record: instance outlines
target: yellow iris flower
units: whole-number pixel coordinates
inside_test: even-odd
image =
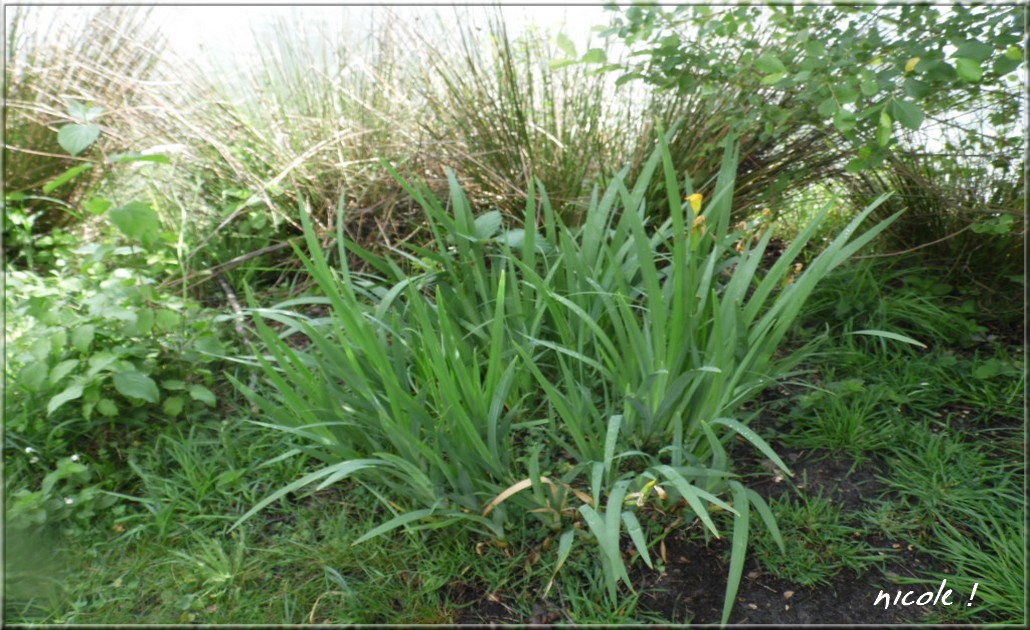
[[[698,193],[693,194],[688,196],[687,199],[690,203],[695,213],[700,212],[702,205],[703,198],[702,194]]]

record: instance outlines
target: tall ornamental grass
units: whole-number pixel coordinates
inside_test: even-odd
[[[789,473],[777,454],[748,426],[740,406],[792,368],[800,355],[779,356],[782,339],[817,282],[882,231],[893,218],[859,234],[858,227],[877,205],[865,209],[803,272],[796,266],[799,253],[826,213],[825,208],[768,270],[759,264],[773,234],[745,234],[747,226],[730,223],[737,153],[727,147],[715,194],[704,203],[680,177],[663,136],[658,147],[632,186],[621,173],[593,195],[582,227],[570,227],[557,215],[543,187],[533,188],[525,206],[525,228],[505,229],[498,210],[476,215],[453,174],[448,201],[435,197],[426,186],[398,178],[422,207],[435,239],[431,248],[410,247],[387,256],[376,255],[347,240],[338,221],[339,267],[332,267],[304,213],[308,252],[296,251],[321,294],[251,311],[261,344],[254,360],[265,376],[267,387],[238,386],[262,411],[264,425],[291,435],[298,449],[324,462],[321,468],[270,494],[240,519],[239,523],[291,492],[354,478],[373,490],[394,516],[361,537],[364,541],[402,527],[413,530],[468,526],[496,539],[505,538],[516,514],[529,510],[557,535],[556,576],[575,545],[587,545],[596,558],[613,606],[621,584],[632,590],[621,542],[626,535],[649,567],[660,514],[676,514],[686,523],[698,521],[715,537],[732,536],[732,558],[722,620],[727,621],[740,580],[754,511],[779,539],[773,517],[763,500],[736,475],[727,444],[741,437]],[[645,194],[655,177],[663,179],[671,216],[659,225],[651,221]],[[347,250],[366,259],[375,275],[358,275],[347,266]],[[731,533],[717,525],[716,511],[733,517]]]

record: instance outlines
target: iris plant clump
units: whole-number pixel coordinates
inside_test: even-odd
[[[625,169],[603,191],[595,190],[582,225],[568,225],[556,214],[543,187],[531,186],[521,226],[506,229],[498,211],[475,215],[457,179],[450,174],[450,199],[441,201],[424,186],[395,175],[424,211],[436,245],[431,248],[412,247],[385,255],[373,254],[337,233],[337,264],[333,266],[306,218],[307,253],[296,250],[321,295],[251,311],[264,351],[254,358],[268,380],[265,388],[238,387],[261,409],[266,425],[292,435],[297,449],[319,459],[323,467],[272,493],[241,518],[241,522],[288,493],[354,478],[372,490],[394,516],[358,539],[366,540],[402,527],[413,530],[468,526],[498,540],[507,537],[517,511],[535,513],[557,538],[556,576],[577,543],[593,549],[611,602],[618,598],[619,582],[632,589],[622,545],[624,534],[648,567],[656,540],[647,526],[659,514],[676,514],[686,523],[698,521],[715,537],[724,535],[712,514],[720,511],[732,516],[732,558],[722,621],[728,620],[743,567],[752,513],[757,512],[778,542],[782,542],[767,504],[735,475],[726,445],[742,437],[789,475],[786,465],[740,414],[742,405],[791,369],[800,355],[778,356],[784,337],[817,282],[880,233],[895,216],[860,234],[856,230],[878,203],[861,212],[802,272],[798,256],[829,210],[825,207],[770,266],[761,264],[773,230],[753,234],[730,221],[737,157],[729,143],[714,192],[704,201],[687,178],[680,179],[663,136],[636,182],[627,182]],[[669,218],[655,225],[648,192],[655,177],[663,179]],[[363,258],[372,274],[357,274],[347,265],[348,254]],[[328,308],[328,316],[312,317],[301,312],[314,304]]]

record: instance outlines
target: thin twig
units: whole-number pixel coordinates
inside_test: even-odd
[[[184,277],[167,281],[160,286],[163,288],[177,285],[205,275],[197,284],[207,281],[218,276],[225,271],[260,256],[280,250],[291,245],[293,241],[291,239],[247,253],[208,269],[196,272]]]
[[[931,242],[925,243],[909,249],[893,252],[877,254],[871,254],[852,257],[856,260],[876,258],[898,256],[910,253],[937,244],[954,237],[972,228],[974,224],[970,224],[951,234]]]

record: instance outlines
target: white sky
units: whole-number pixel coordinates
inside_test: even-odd
[[[252,33],[278,16],[288,15],[293,12],[313,21],[327,20],[332,23],[354,20],[361,23],[384,19],[392,13],[406,20],[418,15],[438,14],[453,21],[454,7],[440,3],[417,0],[400,5],[384,2],[339,4],[317,3],[308,6],[232,3],[182,6],[167,2],[156,2],[151,15],[154,23],[168,39],[173,50],[190,58],[203,53],[248,55],[252,46]],[[608,14],[598,2],[575,1],[560,5],[542,5],[530,6],[509,1],[500,2],[506,25],[515,33],[531,23],[557,30],[560,26],[582,51],[593,27],[608,23]],[[56,20],[74,22],[95,10],[95,6],[77,6],[60,3],[42,2],[31,10],[42,25]],[[485,14],[486,7],[470,9]],[[111,5],[133,3],[111,1]],[[12,10],[7,9],[8,19]]]
[[[453,6],[425,0],[417,0],[401,5],[387,2],[341,3],[313,3],[303,6],[276,4],[257,5],[240,2],[183,6],[170,2],[155,2],[151,14],[151,21],[169,41],[171,51],[195,62],[203,59],[218,65],[250,57],[254,52],[254,34],[269,26],[277,17],[296,15],[304,22],[355,25],[361,35],[373,21],[382,21],[395,14],[407,23],[421,16],[434,24],[439,16],[446,23],[460,19]],[[598,0],[574,0],[559,5],[551,4],[529,5],[508,0],[496,3],[501,6],[506,26],[513,35],[532,23],[556,33],[560,28],[574,42],[581,55],[589,39],[598,44],[600,39],[590,30],[608,24],[609,14]],[[96,6],[78,6],[52,2],[41,2],[29,11],[41,26],[55,21],[76,23],[96,10]],[[457,10],[485,17],[494,5],[482,5],[477,7],[461,7]],[[114,1],[111,5],[135,3]],[[8,19],[13,11],[6,9]]]
[[[353,21],[357,24],[366,24],[373,20],[383,20],[393,13],[407,22],[419,15],[441,16],[447,19],[456,19],[453,7],[436,4],[431,6],[397,6],[384,3],[380,6],[309,6],[299,7],[286,5],[242,6],[156,6],[151,15],[155,23],[160,25],[175,51],[188,57],[204,52],[249,54],[254,29],[268,24],[278,16],[287,16],[293,13],[313,22],[326,21],[331,24]],[[582,52],[590,35],[590,28],[608,23],[608,16],[601,6],[595,4],[588,6],[507,6],[502,9],[506,26],[515,33],[531,23],[556,30],[561,27]]]

